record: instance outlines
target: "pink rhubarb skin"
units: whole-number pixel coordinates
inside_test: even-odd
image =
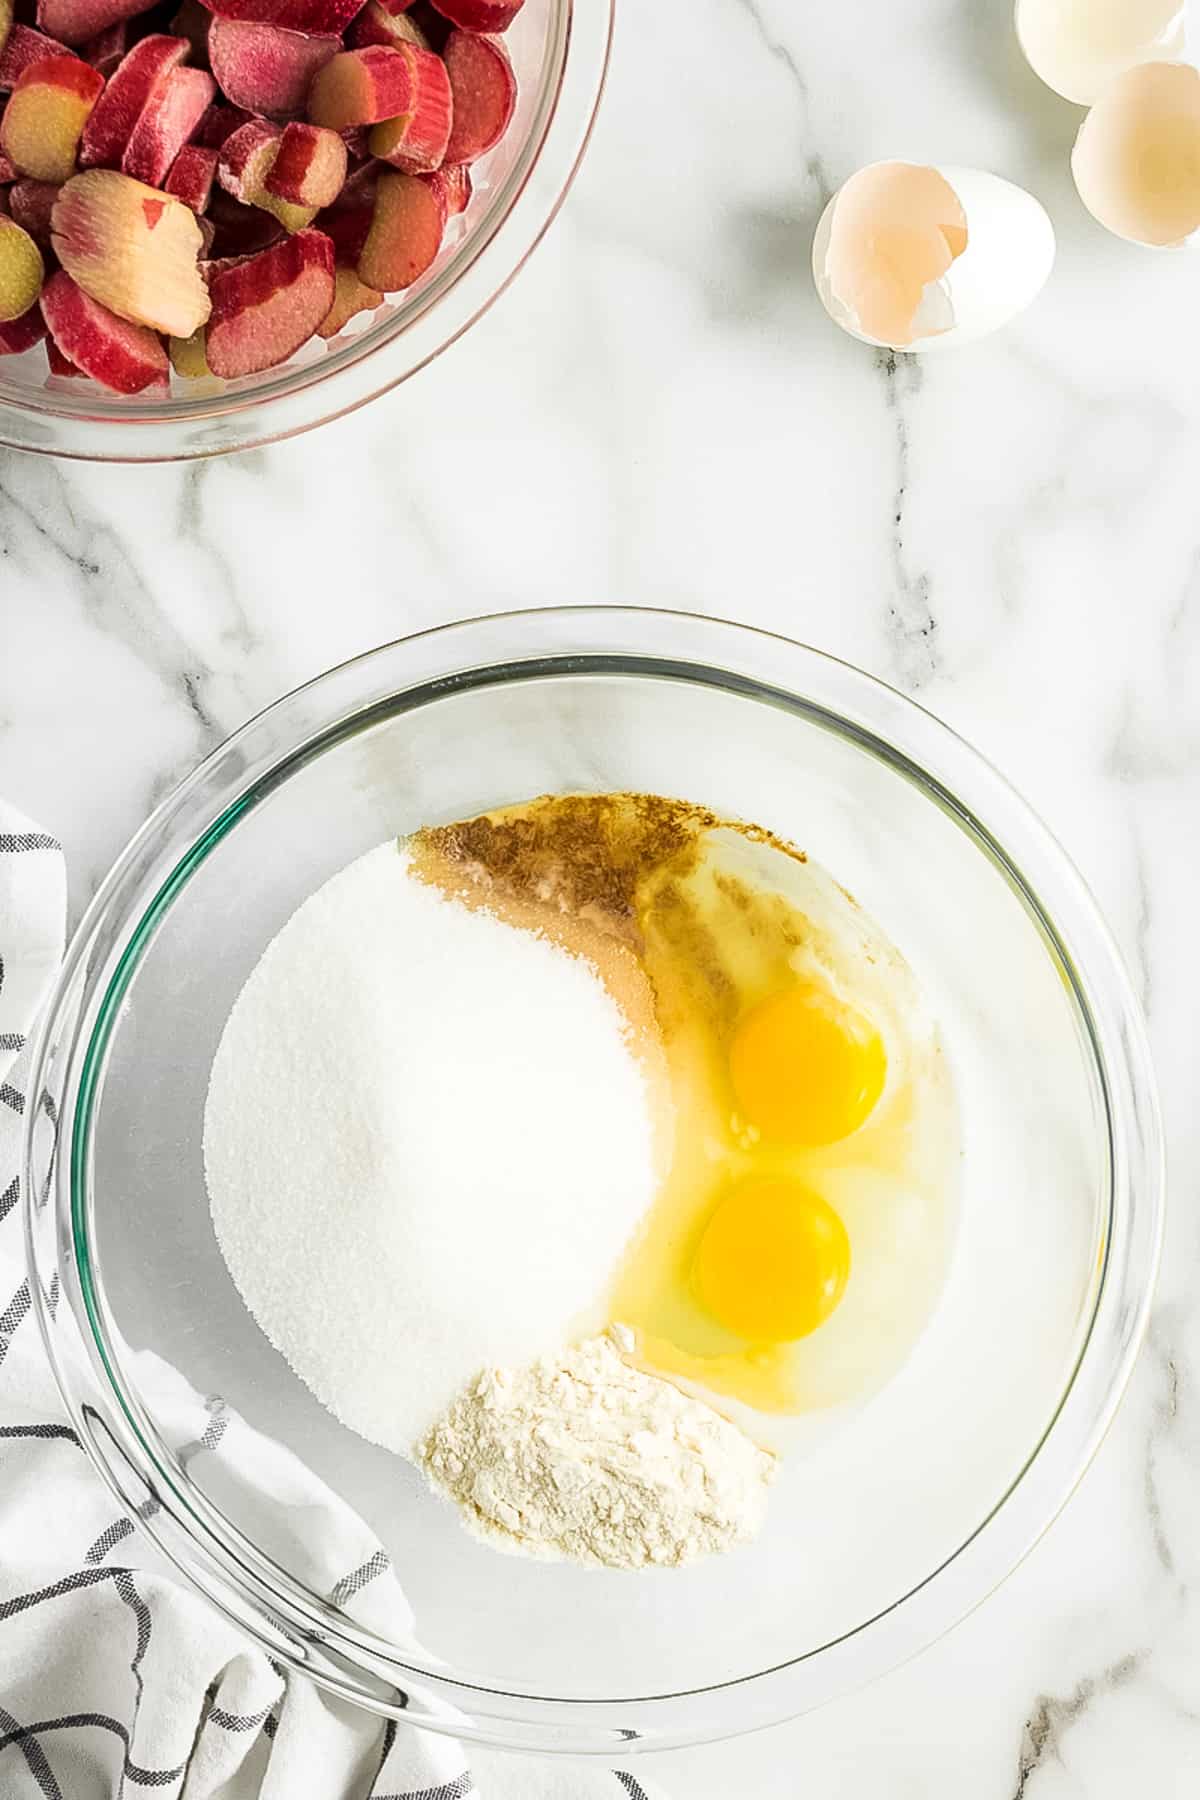
[[[500,41],[455,30],[446,43],[445,60],[453,98],[453,121],[445,153],[446,162],[454,164],[471,163],[494,148],[506,131],[516,108],[517,86],[508,54]]]
[[[333,244],[319,231],[303,230],[251,258],[216,274],[209,283],[212,306],[206,337],[208,364],[214,375],[229,379],[256,373],[282,363],[312,337],[333,306],[335,290]]]
[[[121,165],[123,172],[154,187],[161,187],[178,153],[189,140],[207,109],[215,92],[215,84],[208,72],[182,66],[171,72],[155,90],[140,116],[124,152]]]
[[[345,144],[336,132],[294,120],[284,128],[277,153],[265,178],[266,191],[279,198],[298,205],[317,208],[330,205],[336,200],[344,184],[347,168],[347,154]]]
[[[79,167],[119,167],[123,153],[144,108],[162,81],[187,55],[189,47],[186,39],[153,33],[139,42],[124,58],[109,80],[85,126],[79,150]]]
[[[83,45],[114,24],[132,17],[144,10],[143,0],[37,0],[37,24],[40,30],[61,43],[74,47]]]
[[[457,28],[474,33],[500,33],[506,30],[521,9],[525,0],[432,0],[435,10]]]
[[[177,155],[164,184],[165,191],[184,201],[195,214],[203,214],[208,208],[217,168],[219,152],[215,149],[191,143],[184,146]]]
[[[41,303],[45,322],[57,347],[76,367],[111,390],[130,395],[150,389],[166,389],[170,363],[155,331],[122,319],[91,298],[62,270],[51,276],[42,293]]]
[[[217,17],[213,21],[208,44],[211,70],[227,102],[253,113],[283,117],[302,113],[313,77],[341,48],[338,38],[309,36],[268,24]]]
[[[204,0],[207,9],[215,15],[225,18],[275,25],[310,35],[340,37],[365,0]]]
[[[444,160],[452,129],[453,99],[447,67],[440,57],[411,45],[398,47],[409,63],[411,94],[407,109],[401,116],[383,120],[372,128],[368,141],[370,151],[375,156],[408,173],[429,173],[439,168]]]
[[[359,125],[368,125],[409,112],[412,102],[412,66],[408,53],[412,48],[373,45],[339,54],[316,75],[309,92],[307,109],[310,122],[338,130]]]
[[[236,199],[246,204],[251,204],[264,166],[263,149],[278,146],[282,133],[280,126],[261,119],[251,119],[231,135],[221,147],[218,166],[218,179],[222,187]]]
[[[24,69],[48,56],[57,55],[70,56],[70,51],[43,33],[20,23],[14,23],[4,44],[0,49],[0,91],[11,91]]]

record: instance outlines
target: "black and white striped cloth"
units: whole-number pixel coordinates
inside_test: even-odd
[[[454,1740],[381,1722],[290,1676],[179,1582],[129,1518],[119,1513],[69,1427],[33,1321],[24,1270],[17,1174],[21,1124],[26,1105],[26,1039],[61,957],[65,899],[64,860],[56,842],[0,801],[0,1800],[129,1800],[152,1793],[161,1800],[572,1800],[661,1800],[661,1792],[640,1775],[474,1751],[470,1768]],[[175,1376],[195,1454],[221,1458],[232,1471],[272,1459],[272,1480],[304,1488],[304,1501],[327,1514],[331,1595],[364,1622],[410,1617],[386,1555],[359,1520],[290,1456],[265,1441],[213,1397],[196,1396]]]

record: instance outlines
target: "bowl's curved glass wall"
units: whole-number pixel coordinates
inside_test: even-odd
[[[537,243],[565,195],[589,136],[606,71],[615,0],[527,0],[504,38],[519,82],[516,113],[500,145],[474,168],[475,190],[465,215],[451,219],[435,265],[412,289],[389,296],[376,313],[360,315],[333,341],[312,338],[282,365],[235,381],[174,379],[170,395],[118,396],[91,382],[49,376],[42,344],[18,356],[0,356],[0,445],[82,459],[152,461],[212,455],[289,436],[347,412],[397,385],[455,342],[503,290]]]
[[[386,659],[363,683],[350,665],[267,713],[198,774],[175,819],[134,845],[70,980],[57,1025],[75,1008],[72,1071],[61,1092],[72,1164],[73,1241],[60,1244],[68,1298],[129,1410],[160,1474],[234,1549],[242,1538],[320,1602],[331,1581],[323,1523],[251,1467],[235,1479],[190,1454],[196,1419],[180,1420],[179,1395],[220,1396],[256,1431],[295,1454],[362,1517],[389,1554],[416,1618],[417,1650],[403,1621],[373,1623],[404,1664],[507,1695],[618,1702],[718,1687],[821,1652],[903,1601],[961,1550],[1023,1477],[1073,1380],[1104,1282],[1113,1192],[1113,1111],[1087,990],[1035,898],[963,806],[862,723],[728,669],[651,657],[588,653],[479,663],[388,690]],[[727,1559],[635,1576],[512,1560],[474,1542],[406,1464],[348,1432],[320,1407],[258,1331],[227,1275],[212,1233],[203,1179],[201,1133],[208,1070],[229,1008],[264,947],[298,904],[332,873],[385,837],[547,791],[637,788],[684,796],[768,827],[814,855],[868,908],[911,963],[941,1024],[960,1090],[963,1127],[961,1224],[944,1303],[902,1373],[815,1452],[784,1467],[760,1538]],[[1142,1312],[1140,1298],[1107,1348],[1087,1423],[1093,1435]],[[1086,1431],[1025,1539],[1046,1522],[1091,1445]],[[843,671],[881,699],[881,719],[904,702]],[[1151,1266],[1158,1194],[1143,1232]]]
[[[389,1551],[420,1622],[421,1642],[470,1680],[519,1682],[537,1692],[653,1691],[712,1685],[805,1653],[850,1630],[918,1583],[974,1531],[1035,1449],[1071,1373],[1091,1311],[1106,1218],[1107,1174],[1102,1106],[1078,1009],[1032,918],[964,831],[909,781],[827,727],[694,682],[578,673],[470,689],[376,721],[308,759],[287,781],[229,823],[168,909],[127,990],[95,1112],[93,1250],[130,1381],[139,1382],[137,1352],[152,1351],[202,1393],[219,1393],[251,1424],[289,1445],[357,1508]],[[230,1005],[266,944],[304,897],[344,863],[389,836],[550,790],[627,787],[680,795],[767,826],[811,851],[869,908],[911,960],[941,1018],[963,1095],[963,1224],[946,1301],[912,1363],[829,1448],[784,1468],[762,1537],[735,1556],[641,1578],[529,1564],[475,1543],[411,1470],[335,1423],[258,1332],[224,1269],[210,1225],[202,1171],[201,1128],[208,1070]],[[274,1494],[212,1494],[256,1542],[277,1534]],[[318,1585],[324,1550],[297,1525],[275,1549],[298,1578]],[[141,1397],[169,1443],[171,1427],[144,1376]]]

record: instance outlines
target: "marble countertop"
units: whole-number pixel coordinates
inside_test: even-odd
[[[889,5],[798,7],[793,0],[625,0],[608,98],[590,157],[555,230],[515,287],[450,356],[366,412],[284,447],[190,467],[109,469],[0,457],[0,788],[66,842],[78,911],[116,851],[172,782],[253,710],[336,660],[413,629],[487,609],[617,600],[708,611],[775,628],[848,658],[910,693],[973,740],[1031,798],[1091,880],[1131,962],[1151,1019],[1168,1124],[1174,1205],[1151,1334],[1117,1424],[1076,1496],[1020,1571],[947,1640],[870,1690],[741,1746],[696,1751],[657,1771],[676,1793],[717,1800],[754,1788],[765,1799],[1124,1800],[1130,1791],[1181,1800],[1200,1783],[1200,1324],[1196,1022],[1200,896],[1200,359],[1194,354],[1200,275],[1186,258],[1138,252],[1104,236],[1075,201],[1065,159],[1080,114],[1042,89],[1018,61],[1003,0],[897,0]],[[1059,263],[1047,293],[1016,326],[978,346],[922,362],[871,352],[828,325],[806,270],[811,229],[829,189],[859,164],[886,155],[975,164],[1011,176],[1044,199],[1060,235]]]

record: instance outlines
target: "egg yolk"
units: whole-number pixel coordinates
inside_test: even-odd
[[[827,1319],[842,1298],[849,1272],[850,1244],[840,1217],[819,1195],[792,1181],[759,1178],[742,1184],[720,1203],[708,1223],[696,1251],[692,1269],[692,1285],[698,1301],[715,1320],[729,1330],[756,1343],[778,1343],[806,1337]]]
[[[734,1034],[729,1053],[730,1074],[737,1103],[746,1120],[770,1139],[812,1146],[830,1144],[850,1135],[867,1119],[881,1095],[886,1077],[886,1056],[880,1035],[868,1019],[820,988],[797,984],[759,1004],[746,1015]]]

